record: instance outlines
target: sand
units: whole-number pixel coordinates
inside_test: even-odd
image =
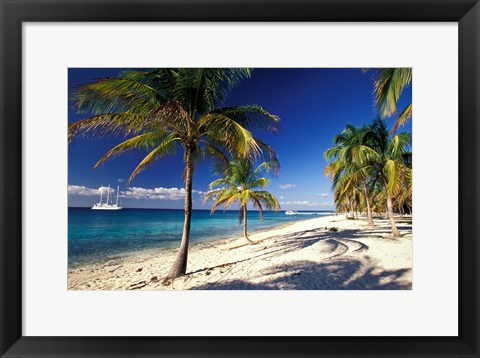
[[[357,290],[412,289],[412,231],[411,218],[398,219],[397,225],[403,237],[397,238],[391,237],[388,219],[376,218],[374,227],[368,227],[365,220],[347,220],[344,215],[338,215],[305,220],[261,232],[252,233],[250,239],[255,241],[255,245],[247,245],[242,237],[204,242],[190,245],[187,274],[166,285],[162,282],[176,256],[176,250],[166,249],[141,251],[111,258],[102,263],[70,268],[68,272],[68,290],[185,290],[189,289],[246,290],[275,289],[316,290],[336,290],[353,289]]]

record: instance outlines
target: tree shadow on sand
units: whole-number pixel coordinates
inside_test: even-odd
[[[280,289],[287,290],[411,290],[411,281],[402,279],[404,275],[410,273],[411,269],[385,270],[375,265],[374,261],[368,257],[362,258],[350,258],[338,258],[329,262],[320,263],[308,261],[297,261],[287,264],[275,266],[260,273],[258,278],[269,276],[274,278],[256,283],[239,280],[233,280],[207,284],[195,287],[196,290],[276,290]]]
[[[203,268],[190,273],[190,275],[208,275],[211,282],[192,288],[198,290],[274,290],[278,289],[295,290],[407,290],[411,289],[411,268],[403,268],[392,270],[387,270],[380,266],[377,261],[368,255],[369,247],[366,243],[368,238],[386,240],[393,242],[400,240],[390,236],[391,231],[388,225],[382,223],[376,226],[331,231],[326,227],[272,236],[258,242],[253,246],[247,247],[252,251],[249,257],[213,267]],[[228,279],[223,273],[229,271],[236,271],[235,266],[240,263],[253,267],[260,261],[269,261],[277,257],[281,257],[285,252],[296,252],[308,248],[312,252],[318,252],[319,261],[297,260],[264,268],[249,276],[248,280],[236,279]],[[409,227],[405,227],[406,233],[411,232]]]

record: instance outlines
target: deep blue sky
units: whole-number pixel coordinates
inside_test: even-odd
[[[333,136],[343,130],[348,122],[358,126],[369,122],[377,116],[373,103],[373,76],[371,72],[365,73],[358,69],[255,69],[251,79],[246,80],[233,90],[225,105],[240,104],[257,104],[281,118],[282,131],[274,135],[262,132],[254,133],[276,148],[282,167],[280,175],[272,180],[268,190],[279,198],[282,209],[311,210],[326,210],[334,208],[330,181],[322,174],[327,163],[323,156],[324,151],[331,146]],[[103,185],[120,186],[121,192],[129,191],[141,199],[121,198],[124,207],[160,208],[183,208],[183,200],[180,189],[184,187],[182,180],[183,163],[181,150],[173,157],[161,159],[136,177],[127,189],[125,183],[131,173],[146,153],[136,152],[117,157],[94,171],[93,166],[101,156],[123,140],[119,136],[99,139],[76,139],[69,147],[68,167],[69,173],[69,206],[89,206],[98,201],[98,196],[93,196],[91,189],[97,189]],[[91,82],[99,78],[116,76],[124,69],[70,68],[69,73],[69,96],[74,86]],[[193,188],[200,192],[206,191],[212,179],[209,162],[204,162],[196,168]],[[411,101],[411,87],[403,92],[398,105],[399,112]],[[77,115],[69,102],[68,123],[89,117],[85,114]],[[210,209],[210,204],[202,205],[202,193],[194,193],[194,208]],[[150,189],[165,188],[157,191],[160,195],[150,195]],[[411,123],[399,130],[411,131]],[[390,128],[394,118],[387,120]]]

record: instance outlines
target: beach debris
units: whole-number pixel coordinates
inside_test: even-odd
[[[328,229],[330,230],[328,231],[333,232],[338,232],[339,231],[338,227],[332,227]]]
[[[141,272],[143,269],[143,267],[141,267],[137,269],[136,272]]]
[[[153,276],[150,281],[153,282],[159,282],[159,280],[158,276]]]
[[[141,281],[137,283],[131,284],[130,287],[131,290],[139,289],[145,287],[148,283],[144,280],[142,281]]]
[[[115,268],[111,270],[108,271],[111,273],[112,273],[116,271],[118,269],[124,266],[122,265],[120,265]]]
[[[128,257],[128,255],[114,255],[112,256],[105,256],[106,260],[117,260],[119,259]]]

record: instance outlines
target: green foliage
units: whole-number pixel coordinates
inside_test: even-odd
[[[245,208],[250,201],[259,211],[260,217],[262,220],[264,207],[269,210],[278,210],[280,206],[276,197],[264,189],[269,185],[270,181],[262,175],[272,171],[272,166],[269,162],[264,162],[254,168],[252,161],[242,159],[238,159],[230,162],[224,169],[224,177],[217,179],[210,184],[210,190],[205,196],[204,200],[206,201],[211,198],[215,200],[211,210],[212,214],[221,204],[226,209],[235,202],[239,203],[240,208]],[[244,219],[242,214],[239,218],[239,224]]]
[[[412,80],[412,68],[386,68],[382,69],[376,70],[376,78],[374,82],[374,102],[377,107],[382,118],[389,117],[397,113],[397,103],[404,89],[410,85]],[[412,116],[412,104],[410,103],[398,116],[390,132],[392,134],[396,132],[398,128],[410,120]]]
[[[91,83],[79,86],[73,93],[74,106],[79,113],[94,113],[92,117],[84,119],[69,125],[69,142],[78,136],[103,137],[107,135],[120,135],[128,138],[109,151],[97,162],[96,167],[117,156],[131,150],[141,150],[149,152],[131,174],[129,181],[159,158],[172,154],[180,144],[185,149],[189,147],[196,162],[207,156],[222,161],[226,155],[260,159],[279,164],[274,149],[253,137],[252,129],[279,130],[279,118],[271,114],[258,105],[250,105],[221,108],[222,104],[232,89],[243,80],[251,76],[251,70],[242,68],[224,69],[179,68],[177,69],[154,69],[125,71],[117,78],[103,78]]]
[[[334,193],[334,199],[338,210],[348,212],[363,211],[368,203],[377,211],[383,212],[385,208],[388,197],[393,198],[393,205],[398,209],[402,207],[411,207],[412,196],[411,185],[412,177],[410,144],[411,146],[411,133],[402,132],[390,138],[384,121],[376,119],[370,125],[359,128],[350,125],[334,138],[334,146],[326,150],[325,157],[330,161],[325,170],[325,174],[332,177]]]
[[[379,110],[382,117],[390,116],[397,111],[396,105],[404,89],[411,83],[412,77],[412,68],[385,68],[377,71],[376,78],[374,84],[375,103]]]

